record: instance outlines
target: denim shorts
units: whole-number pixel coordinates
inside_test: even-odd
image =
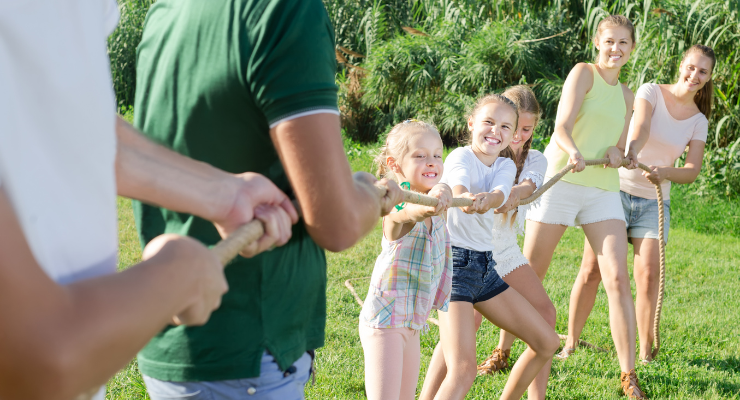
[[[262,400],[304,400],[304,388],[310,376],[312,365],[312,356],[307,352],[286,371],[281,371],[271,354],[264,352],[261,363],[261,373],[259,377],[242,379],[215,381],[175,382],[163,381],[147,376],[143,376],[151,400],[169,400],[176,399],[199,400],[224,400],[239,399]]]
[[[463,301],[473,303],[473,304],[491,299],[501,293],[509,287],[501,278],[495,269],[496,262],[492,259],[492,251],[482,252],[452,246],[453,264],[452,290],[450,301]]]
[[[628,238],[636,238],[659,239],[659,213],[657,200],[653,199],[647,199],[640,197],[631,195],[622,191],[620,193],[626,221]],[[664,228],[664,239],[667,244],[668,238],[670,222],[670,200],[663,202],[665,219]]]

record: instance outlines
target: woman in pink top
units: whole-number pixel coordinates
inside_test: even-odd
[[[653,182],[661,184],[664,199],[665,239],[667,243],[670,218],[670,183],[692,183],[700,172],[705,146],[713,92],[711,76],[716,60],[713,49],[702,45],[694,45],[686,51],[679,68],[679,80],[672,85],[647,83],[639,87],[634,104],[634,112],[630,127],[628,154],[637,154],[638,161],[649,166],[652,172],[648,173],[639,169],[629,170],[619,168],[621,197],[627,223],[627,232],[634,249],[634,275],[637,289],[636,306],[637,324],[640,342],[640,359],[644,364],[652,361],[653,326],[659,286],[659,271],[658,212],[657,197]],[[568,336],[564,348],[565,355],[574,350],[595,301],[598,286],[601,280],[597,259],[590,245],[586,240],[581,268],[571,293]],[[674,163],[683,153],[688,144],[688,153],[683,167],[674,167]]]

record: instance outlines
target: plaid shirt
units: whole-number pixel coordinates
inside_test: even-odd
[[[406,327],[414,329],[423,329],[432,309],[447,310],[450,298],[452,277],[452,261],[450,240],[444,219],[438,216],[433,216],[431,234],[423,221],[416,224],[409,233],[397,240],[390,241],[382,237],[382,250],[375,265],[368,293],[360,315],[360,323],[375,328],[391,328]]]

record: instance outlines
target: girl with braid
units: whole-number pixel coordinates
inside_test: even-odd
[[[495,262],[494,269],[504,282],[521,294],[539,313],[549,326],[554,327],[556,314],[555,309],[544,289],[540,280],[528,264],[528,260],[523,256],[517,242],[517,234],[523,233],[524,219],[529,206],[518,206],[520,200],[530,196],[543,182],[547,164],[545,157],[538,150],[531,150],[532,135],[540,117],[540,107],[533,92],[527,86],[519,85],[506,90],[502,95],[509,99],[518,107],[519,115],[518,124],[508,148],[501,151],[500,156],[512,159],[516,166],[515,184],[506,202],[494,211],[491,243],[493,243],[492,258]],[[516,337],[502,329],[499,344],[491,356],[478,367],[478,375],[492,374],[509,368],[509,356],[511,347]],[[544,399],[552,360],[548,359],[527,390],[529,399]],[[447,363],[433,361],[434,368],[430,366],[425,379],[425,385],[439,385],[447,373]],[[480,327],[483,317],[479,312],[474,310],[476,330]],[[444,354],[435,352],[435,357],[444,358]]]

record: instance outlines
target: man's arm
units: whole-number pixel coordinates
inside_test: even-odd
[[[126,365],[145,344],[176,315],[185,324],[203,324],[218,305],[227,288],[221,266],[213,254],[195,240],[172,235],[155,238],[145,250],[143,262],[118,274],[83,281],[63,287],[52,281],[40,267],[33,256],[7,197],[0,186],[0,318],[2,325],[0,332],[0,399],[69,399],[104,383],[118,370]]]
[[[116,129],[117,137],[116,175],[119,195],[140,200],[176,211],[192,214],[214,222],[223,237],[256,217],[266,224],[267,233],[256,246],[243,252],[244,256],[250,257],[275,245],[285,244],[291,236],[291,223],[297,222],[297,212],[286,195],[264,176],[249,172],[238,175],[229,174],[208,164],[191,159],[150,141],[118,116]]]
[[[367,174],[356,175],[354,180],[341,140],[339,116],[329,113],[322,113],[300,117],[280,123],[270,130],[270,134],[300,205],[308,232],[318,245],[331,251],[341,251],[353,245],[374,227],[381,213],[387,214],[393,206],[402,200],[401,191],[393,181],[385,181],[390,189],[384,198],[379,198],[372,186],[373,178]]]

